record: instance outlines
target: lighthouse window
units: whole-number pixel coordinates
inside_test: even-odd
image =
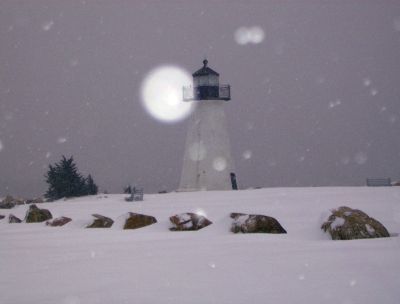
[[[198,79],[198,85],[202,86],[203,85],[208,85],[209,83],[209,81],[208,76],[200,76]]]
[[[218,80],[218,76],[214,75],[210,75],[206,76],[200,76],[195,78],[194,81],[194,85],[197,86],[214,85],[218,85],[219,81]]]
[[[218,85],[218,76],[214,75],[210,75],[209,78],[209,85]]]

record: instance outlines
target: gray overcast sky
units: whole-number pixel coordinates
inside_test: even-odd
[[[140,103],[140,85],[147,72],[160,65],[175,64],[191,72],[201,67],[205,55],[210,66],[221,74],[222,82],[232,84],[232,99],[226,107],[233,153],[235,159],[239,184],[242,188],[260,186],[298,186],[363,185],[367,176],[379,176],[400,179],[400,1],[305,1],[61,1],[4,1],[0,3],[0,197],[8,194],[30,196],[41,195],[46,189],[44,178],[48,164],[56,162],[64,155],[73,155],[82,174],[91,173],[102,190],[119,193],[127,183],[140,183],[147,192],[177,189],[180,177],[187,121],[176,124],[162,124],[147,115]],[[266,35],[260,44],[239,45],[235,40],[235,33],[239,27],[260,26]]]

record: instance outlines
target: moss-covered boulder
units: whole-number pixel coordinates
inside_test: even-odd
[[[147,215],[140,214],[129,212],[125,221],[125,223],[123,229],[136,229],[140,228],[157,223],[157,221],[155,217]]]
[[[332,213],[326,221],[322,224],[321,229],[330,234],[331,238],[334,240],[343,240],[362,239],[371,238],[390,237],[389,233],[385,227],[378,221],[360,210],[350,208],[350,207],[343,206],[331,211]]]
[[[33,205],[30,205],[25,217],[25,222],[28,223],[34,223],[43,222],[52,219],[52,215],[49,210],[45,209],[42,209],[38,208],[35,204],[31,204]]]
[[[46,222],[46,225],[49,226],[55,227],[58,226],[63,226],[71,221],[72,221],[72,219],[67,217],[62,216],[52,220]]]
[[[109,228],[113,225],[114,221],[110,218],[97,214],[95,214],[91,215],[95,218],[93,222],[85,228]]]
[[[169,229],[172,231],[196,231],[208,226],[212,224],[212,222],[204,216],[194,213],[181,213],[183,214],[178,214],[170,217],[170,220],[173,226]]]
[[[8,219],[9,223],[21,223],[22,221],[22,220],[12,214],[9,214],[9,215]]]
[[[269,216],[254,214],[231,213],[230,217],[234,220],[231,227],[231,231],[234,233],[263,233],[282,234],[286,234],[287,232],[275,218]]]

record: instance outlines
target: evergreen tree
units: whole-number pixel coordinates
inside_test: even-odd
[[[93,179],[90,173],[86,179],[86,190],[88,195],[96,195],[98,192],[98,188],[96,184],[95,184]]]
[[[65,197],[74,197],[81,196],[93,193],[97,193],[97,187],[94,182],[90,174],[86,180],[78,171],[75,163],[72,156],[68,159],[63,155],[60,162],[53,165],[49,165],[49,169],[45,177],[49,187],[46,193],[45,192],[45,197],[50,200],[56,200]]]

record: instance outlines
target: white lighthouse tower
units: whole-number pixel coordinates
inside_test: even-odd
[[[195,102],[196,106],[191,118],[188,129],[180,185],[178,191],[221,190],[228,190],[237,189],[236,177],[234,171],[234,165],[230,149],[230,145],[225,116],[224,107],[230,99],[230,85],[219,85],[219,74],[207,66],[208,60],[203,60],[203,67],[193,74],[193,86],[183,88],[183,100],[186,102]]]

